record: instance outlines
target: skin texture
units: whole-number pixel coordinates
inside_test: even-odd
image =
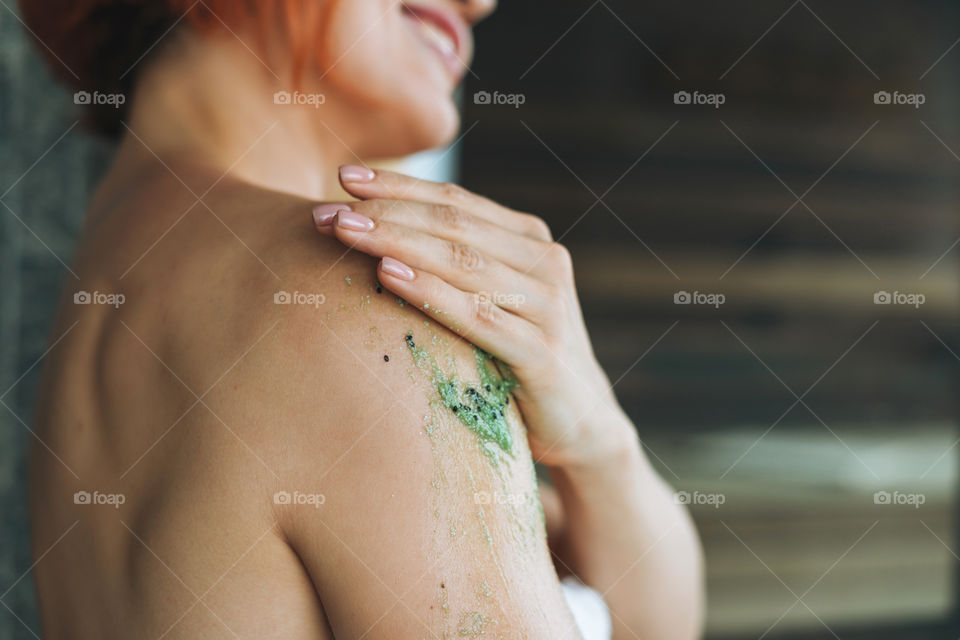
[[[557,547],[567,554],[557,558],[569,571],[602,592],[611,608],[617,638],[640,634],[661,638],[691,638],[699,632],[701,563],[695,534],[683,509],[673,503],[669,488],[659,479],[643,456],[634,428],[617,403],[607,379],[595,360],[579,307],[569,252],[553,241],[542,219],[509,209],[458,187],[420,181],[390,171],[363,172],[351,167],[341,169],[342,186],[361,201],[322,206],[314,213],[318,232],[381,259],[380,282],[432,318],[501,359],[516,384],[515,396],[527,425],[532,456],[550,469],[566,518]]]
[[[294,88],[282,29],[257,46],[256,24],[204,37],[177,32],[144,64],[127,134],[89,210],[46,360],[31,457],[30,505],[38,599],[45,638],[495,638],[578,638],[559,586],[557,572],[574,574],[604,593],[615,619],[615,638],[695,638],[702,610],[700,553],[690,521],[644,457],[634,427],[621,411],[593,354],[579,310],[569,256],[537,216],[516,212],[449,185],[429,184],[381,170],[365,186],[339,180],[338,166],[412,152],[451,141],[458,124],[452,95],[460,77],[413,33],[401,7],[385,0],[324,1],[315,64],[299,89],[326,95],[324,108],[275,104],[273,94]],[[436,378],[434,363],[459,392],[491,383],[478,368],[474,343],[498,359],[520,385],[507,399],[489,391],[502,416],[492,440],[456,415]],[[375,222],[366,233],[310,220],[316,204],[348,201]],[[532,303],[522,311],[473,304],[477,291],[523,293]],[[493,9],[488,2],[430,1],[470,25]],[[75,291],[123,294],[120,307],[73,304]],[[555,483],[541,511],[533,459],[546,464]],[[401,259],[417,271],[411,282],[387,274],[382,257]],[[76,503],[77,492],[114,496],[120,506]]]
[[[208,200],[245,244],[280,276],[278,281],[211,215],[188,216],[123,282],[127,302],[118,310],[65,304],[57,332],[74,327],[52,352],[43,397],[62,400],[43,404],[37,432],[80,481],[43,447],[36,447],[32,467],[35,546],[44,551],[77,520],[81,522],[49,552],[36,569],[46,636],[87,638],[160,637],[186,612],[165,638],[233,637],[229,630],[258,637],[318,638],[451,636],[480,623],[495,637],[563,637],[572,624],[564,607],[537,510],[531,462],[519,413],[508,415],[516,452],[494,469],[476,436],[439,403],[430,379],[420,372],[404,341],[409,331],[467,382],[479,383],[472,347],[388,294],[375,294],[375,261],[354,252],[345,256],[333,240],[316,240],[304,203],[226,183]],[[123,215],[103,222],[77,262],[83,288],[104,290],[154,239],[156,230],[172,224],[190,197],[170,198],[178,189],[173,180],[162,179],[145,193],[165,193],[165,207],[148,198],[136,202],[152,223],[131,225]],[[124,494],[123,506],[74,505],[71,496],[81,490]],[[277,290],[324,293],[321,307],[273,304]],[[323,505],[274,504],[275,493],[324,494]],[[516,496],[522,504],[496,504],[496,496]],[[191,604],[209,589],[203,604]]]

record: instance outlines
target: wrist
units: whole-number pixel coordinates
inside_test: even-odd
[[[576,474],[586,473],[591,474],[599,470],[612,468],[623,469],[643,461],[644,456],[637,432],[633,424],[618,405],[593,413],[580,424],[578,443],[565,455],[556,460],[547,463],[547,467]]]
[[[604,439],[602,444],[585,449],[580,449],[578,454],[565,457],[560,463],[548,466],[553,483],[567,508],[571,508],[575,505],[594,505],[606,503],[634,502],[638,493],[651,486],[656,476],[644,453],[638,436],[632,425],[628,423],[629,429],[620,427]]]

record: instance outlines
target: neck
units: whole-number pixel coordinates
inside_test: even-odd
[[[285,85],[279,78],[289,77],[287,68],[270,70],[236,38],[228,34],[223,37],[197,40],[185,34],[172,53],[163,53],[143,71],[125,139],[118,152],[118,167],[137,165],[133,156],[174,167],[184,160],[203,166],[218,176],[227,176],[266,188],[318,200],[334,198],[341,193],[337,179],[338,165],[362,162],[344,140],[356,139],[349,123],[330,98],[319,107],[275,103],[274,94]]]

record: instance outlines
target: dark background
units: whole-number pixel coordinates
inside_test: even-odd
[[[693,505],[708,553],[711,638],[957,638],[950,627],[958,546],[955,526],[960,280],[957,187],[960,171],[957,80],[960,67],[960,10],[951,2],[784,1],[651,3],[620,0],[567,3],[503,0],[497,14],[477,29],[479,56],[467,83],[461,166],[465,186],[544,218],[574,254],[583,306],[601,360],[662,474],[682,491],[723,497],[720,507]],[[31,638],[35,624],[24,502],[24,458],[32,400],[54,304],[90,191],[110,151],[79,133],[70,99],[47,79],[8,4],[0,3],[0,473],[0,638]],[[927,301],[919,308],[873,304],[876,291],[923,293]],[[677,291],[723,293],[727,302],[718,308],[673,303]],[[921,108],[874,104],[875,91],[924,94]],[[722,107],[674,104],[676,91],[724,94]],[[924,496],[921,508],[874,504],[877,490]],[[521,107],[473,102],[478,91],[523,95]]]
[[[681,489],[725,496],[720,508],[693,506],[708,551],[711,631],[712,637],[958,637],[945,629],[954,597],[956,434],[957,359],[958,261],[957,181],[960,177],[958,99],[960,21],[956,2],[633,2],[609,0],[560,4],[509,0],[477,31],[479,54],[466,90],[463,179],[466,186],[522,210],[543,216],[574,254],[583,306],[599,356],[663,476]],[[673,304],[675,291],[723,293],[727,302],[719,308]],[[875,491],[919,493],[927,500],[920,509],[874,504]],[[873,304],[876,291],[924,293],[921,308]],[[874,104],[875,91],[925,95],[921,108]],[[674,104],[675,91],[724,94],[722,107]],[[477,91],[523,95],[521,106],[475,103]]]

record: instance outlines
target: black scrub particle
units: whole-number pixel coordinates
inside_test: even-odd
[[[483,440],[495,442],[503,452],[510,454],[512,447],[512,435],[505,419],[503,408],[509,400],[509,394],[519,384],[512,377],[504,378],[498,369],[506,366],[478,348],[474,347],[474,357],[480,379],[478,386],[464,385],[455,375],[448,377],[430,357],[423,348],[417,345],[411,332],[407,332],[403,338],[417,363],[428,362],[433,367],[433,382],[444,405],[458,417],[460,421]]]
[[[381,286],[378,284],[376,288],[376,293],[378,294],[382,294],[383,290]]]
[[[385,362],[389,362],[390,360],[389,355],[384,355],[383,358]]]

